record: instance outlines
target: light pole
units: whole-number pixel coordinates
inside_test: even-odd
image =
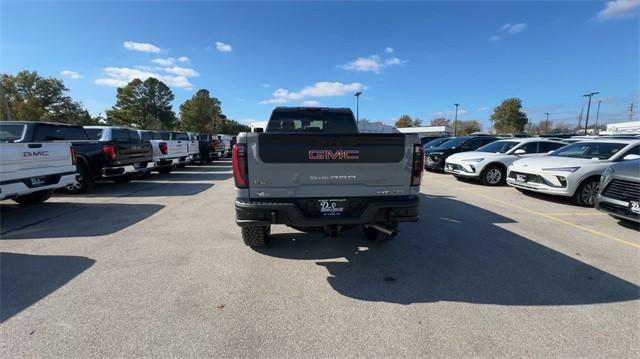
[[[550,113],[546,112],[544,114],[546,115],[546,119],[544,128],[545,129],[544,132],[546,135],[548,131],[549,121],[549,117]]]
[[[356,115],[357,125],[359,122],[359,96],[363,93],[359,91],[354,94],[354,95],[356,98]]]
[[[454,128],[454,137],[456,137],[457,133],[457,119],[459,103],[455,103],[455,111]]]
[[[583,95],[583,97],[587,97],[589,98],[588,102],[588,106],[585,123],[585,127],[584,134],[587,135],[588,122],[589,118],[590,109],[591,99],[593,95],[599,94],[599,92],[594,92],[587,94]]]
[[[600,108],[602,100],[598,100],[598,104],[596,118],[596,129],[598,135],[599,133],[598,124],[599,120],[599,116]]]

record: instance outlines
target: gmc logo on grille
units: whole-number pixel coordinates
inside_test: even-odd
[[[359,160],[359,150],[308,150],[308,156],[309,160]]]
[[[28,152],[23,152],[23,157],[34,157],[43,156],[47,156],[49,155],[49,151],[32,151]]]

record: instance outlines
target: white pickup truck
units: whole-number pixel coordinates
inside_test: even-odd
[[[150,142],[153,150],[153,165],[151,169],[163,174],[168,174],[176,167],[180,165],[185,164],[188,156],[187,141],[179,140],[170,140],[171,136],[169,132],[161,132],[149,130],[138,130],[141,139]]]
[[[22,138],[24,126],[0,125],[0,200],[11,199],[22,205],[31,205],[46,201],[51,195],[53,190],[65,187],[76,182],[76,155],[75,150],[70,143],[63,142],[33,143],[12,143]]]

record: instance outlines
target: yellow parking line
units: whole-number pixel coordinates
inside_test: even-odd
[[[560,212],[556,213],[544,213],[545,215],[554,216],[607,216],[607,214],[601,213],[601,212],[587,213],[579,213],[565,212],[561,213]]]
[[[640,248],[640,244],[638,244],[625,240],[609,235],[605,233],[582,226],[559,218],[557,218],[552,215],[528,209],[524,207],[500,200],[494,198],[486,195],[482,194],[463,188],[458,188],[461,190],[492,201],[533,214],[576,228],[580,229],[587,232],[612,240],[637,248]]]

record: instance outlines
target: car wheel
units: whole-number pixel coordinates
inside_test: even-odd
[[[584,180],[584,182],[578,187],[573,197],[573,201],[578,205],[586,207],[594,207],[599,189],[600,180],[595,178]]]
[[[16,202],[22,206],[26,206],[38,204],[44,202],[50,198],[52,194],[52,190],[42,190],[44,191],[39,191],[25,195],[19,196],[13,199]]]
[[[82,163],[77,165],[77,177],[76,181],[72,184],[65,187],[65,191],[70,194],[77,194],[84,193],[88,191],[93,188],[94,184],[93,180],[86,166]]]
[[[268,236],[270,232],[270,226],[251,226],[247,227],[241,227],[241,233],[243,241],[246,245],[252,248],[264,247],[268,241]]]
[[[499,185],[503,183],[505,179],[505,171],[499,166],[494,165],[490,166],[484,170],[481,176],[481,181],[483,185],[491,186],[495,186]]]

